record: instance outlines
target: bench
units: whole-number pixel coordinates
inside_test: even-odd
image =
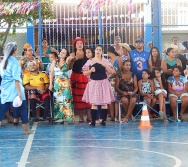
[[[178,114],[179,108],[178,104],[181,104],[182,101],[179,99],[177,100],[176,111],[176,115],[178,120]],[[121,106],[122,104],[119,100],[118,105],[119,119],[120,121],[121,119]],[[143,101],[139,101],[141,102],[136,102],[136,105],[141,105],[139,104],[143,105],[146,103]],[[170,100],[166,100],[165,104],[170,104]],[[159,104],[158,100],[156,103],[157,104]]]

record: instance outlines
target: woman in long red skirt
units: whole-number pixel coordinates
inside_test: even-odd
[[[72,43],[72,44],[74,48],[74,52],[72,52],[70,56],[67,59],[67,61],[70,61],[70,69],[72,69],[72,73],[70,78],[72,90],[73,99],[73,103],[75,111],[77,110],[79,113],[79,122],[84,122],[84,113],[87,111],[85,110],[89,108],[92,106],[88,103],[86,103],[82,101],[82,97],[84,93],[86,86],[88,82],[88,78],[87,77],[83,75],[82,70],[83,65],[87,62],[88,58],[86,56],[84,44],[85,44],[86,40],[82,38],[78,37],[77,38],[76,37]]]

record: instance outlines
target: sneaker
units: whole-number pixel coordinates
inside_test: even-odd
[[[101,125],[104,126],[106,125],[106,122],[102,120]]]
[[[95,124],[100,124],[101,121],[99,120],[94,121],[97,123]]]
[[[44,119],[38,118],[37,117],[38,121],[44,121]]]
[[[115,122],[119,122],[120,121],[116,118],[115,117]]]
[[[155,114],[152,114],[152,118],[158,118],[161,117]]]
[[[33,122],[38,122],[38,118],[36,116],[34,119],[33,117]]]
[[[61,119],[59,119],[54,122],[56,123],[62,123],[64,121]]]
[[[95,122],[90,122],[89,125],[95,127]]]
[[[51,117],[47,117],[42,119],[44,120],[42,121],[48,121],[52,119]]]
[[[163,111],[159,111],[160,118],[161,116],[163,119],[164,115],[164,112]]]

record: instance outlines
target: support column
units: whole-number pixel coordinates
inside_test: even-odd
[[[98,20],[99,28],[99,43],[101,46],[103,42],[102,39],[102,29],[103,31],[102,27],[103,29],[102,24],[102,17],[101,19],[102,15],[102,13],[99,8]]]
[[[38,14],[39,18],[37,19],[39,19],[38,26],[38,40],[39,52],[40,58],[42,61],[42,24],[41,9],[41,3],[40,2],[42,1],[38,0],[39,4],[38,9]]]
[[[149,0],[145,2],[144,5],[144,37],[145,45],[144,50],[149,51],[150,49],[147,45],[149,41],[150,43],[152,40],[152,26],[151,22],[152,18],[151,8],[151,4],[150,0]]]
[[[153,0],[153,26],[152,24],[153,28],[153,46],[155,46],[159,48],[160,53],[162,53],[162,33],[161,18],[161,0]]]
[[[33,23],[34,22],[30,23],[31,22],[27,23],[27,40],[26,38],[27,42],[27,43],[31,44],[32,48],[35,49],[34,35],[34,28]]]
[[[27,22],[27,38],[26,36],[27,40],[26,38],[27,42],[28,43],[33,47],[31,48],[35,49],[35,38],[34,34],[35,36],[34,29],[34,23],[32,19],[32,22]],[[32,0],[28,0],[28,2],[32,3],[34,1]],[[35,53],[34,51],[33,53]]]

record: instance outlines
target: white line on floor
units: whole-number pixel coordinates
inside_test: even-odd
[[[141,142],[156,143],[160,143],[173,144],[188,145],[188,143],[187,142],[175,141],[158,141],[142,140],[135,140],[121,139],[117,139],[113,138],[115,139],[103,138],[105,139],[97,139],[99,141],[112,141],[110,140],[116,141],[120,141],[135,142]],[[76,138],[55,138],[51,137],[49,138],[37,138],[34,140],[38,141],[51,140],[55,141],[53,140],[63,140],[61,141],[68,140],[78,140],[85,141],[83,140],[90,141],[95,141],[96,139],[97,138],[88,139],[90,138],[82,138],[76,139],[78,138],[74,139]],[[0,139],[0,141],[23,141],[27,139],[8,139],[4,138],[6,139]],[[0,146],[0,148],[20,148],[18,147],[13,147],[15,146],[10,147],[6,147]]]
[[[30,162],[27,162],[28,158],[31,148],[35,133],[38,123],[36,122],[34,122],[34,123],[31,130],[34,130],[33,134],[30,134],[29,136],[26,144],[21,157],[19,162],[18,163],[18,167],[25,167],[26,164]]]
[[[91,133],[95,139],[102,150],[103,150],[107,157],[111,162],[114,167],[116,167],[114,162],[108,154],[103,148],[102,146],[93,133],[91,131]]]

